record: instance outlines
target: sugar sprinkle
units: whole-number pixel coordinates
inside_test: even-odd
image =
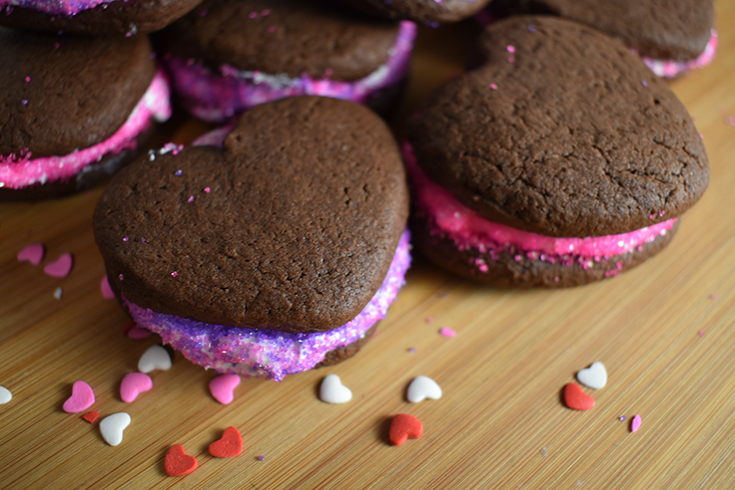
[[[630,429],[633,433],[637,431],[640,427],[642,422],[642,419],[640,415],[635,415],[632,420],[631,423]]]
[[[454,337],[456,336],[456,332],[452,329],[448,327],[442,327],[439,332],[440,335],[447,337]]]

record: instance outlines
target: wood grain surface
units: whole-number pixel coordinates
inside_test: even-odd
[[[135,371],[139,356],[158,339],[131,340],[121,332],[128,319],[114,301],[104,301],[99,290],[104,265],[92,239],[91,215],[100,190],[53,202],[0,205],[0,383],[13,393],[12,401],[0,407],[0,489],[147,488],[267,489],[280,488],[513,488],[720,489],[735,488],[735,126],[727,121],[735,110],[735,1],[716,2],[720,46],[714,63],[671,84],[695,119],[709,153],[712,179],[706,196],[683,218],[680,231],[667,249],[645,264],[618,277],[581,288],[553,291],[495,290],[452,277],[417,258],[404,288],[375,336],[355,358],[335,366],[288,377],[281,383],[252,379],[242,381],[230,406],[217,403],[207,391],[213,375],[176,355],[172,370],[152,373],[154,388],[129,405],[121,401],[118,388],[125,373]],[[399,116],[405,116],[430,89],[461,69],[464,47],[472,32],[470,25],[421,30],[408,95]],[[75,380],[86,380],[98,397],[92,409],[104,416],[125,410],[133,418],[119,447],[107,446],[97,427],[61,410]],[[562,387],[593,361],[604,361],[610,375],[607,387],[590,392],[598,404],[589,412],[574,412],[561,403]],[[75,267],[67,279],[51,279],[40,267],[15,261],[18,251],[33,241],[47,244],[46,264],[64,252],[74,253]],[[386,440],[391,415],[408,412],[424,422],[424,437],[393,448]],[[199,469],[185,477],[166,477],[162,464],[168,447],[178,442],[199,459]],[[230,425],[240,428],[247,449],[238,458],[216,459],[206,449]],[[355,396],[349,404],[331,406],[318,400],[318,382],[329,373],[337,373]],[[411,404],[404,399],[407,385],[417,374],[433,377],[444,389],[443,399]],[[631,434],[629,422],[636,413],[642,416],[641,430]],[[442,325],[457,331],[453,339],[437,334]],[[190,122],[178,135],[188,135],[202,128]],[[60,301],[53,297],[57,286],[64,290]]]

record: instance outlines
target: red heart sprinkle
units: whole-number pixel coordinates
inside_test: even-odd
[[[403,444],[408,438],[415,439],[420,438],[423,432],[423,426],[421,422],[413,416],[406,414],[398,414],[393,418],[390,429],[389,438],[392,445],[399,446]]]
[[[570,383],[566,385],[564,392],[564,399],[567,406],[572,409],[584,411],[593,408],[595,404],[595,400],[590,396],[583,392],[580,386],[574,383]]]
[[[93,424],[100,416],[100,414],[94,411],[93,411],[85,413],[82,417],[83,419],[91,424]]]
[[[198,460],[194,457],[186,454],[182,445],[180,444],[175,444],[167,452],[165,460],[165,467],[166,473],[170,476],[184,476],[196,470],[198,466]]]
[[[209,449],[210,454],[215,457],[224,458],[237,456],[241,454],[243,449],[243,443],[242,438],[237,428],[231,426],[225,429],[222,437],[218,440],[210,444]]]

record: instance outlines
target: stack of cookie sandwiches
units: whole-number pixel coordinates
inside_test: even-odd
[[[10,27],[0,27],[0,83],[2,87],[0,123],[3,129],[0,135],[0,201],[45,199],[70,194],[98,184],[148,149],[153,142],[158,123],[167,120],[171,116],[169,78],[157,66],[150,41],[144,33],[164,27],[195,7],[201,0],[168,1],[148,0],[61,0],[52,2],[32,0],[0,0],[0,24]]]

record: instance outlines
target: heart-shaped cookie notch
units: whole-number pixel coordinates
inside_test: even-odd
[[[399,150],[387,126],[369,110],[349,102],[317,97],[296,97],[258,106],[242,116],[221,147],[192,147],[137,162],[114,178],[97,205],[94,219],[95,238],[103,255],[112,285],[134,304],[159,312],[219,325],[264,328],[294,332],[314,332],[334,329],[353,319],[370,300],[385,278],[408,216],[408,194]]]

